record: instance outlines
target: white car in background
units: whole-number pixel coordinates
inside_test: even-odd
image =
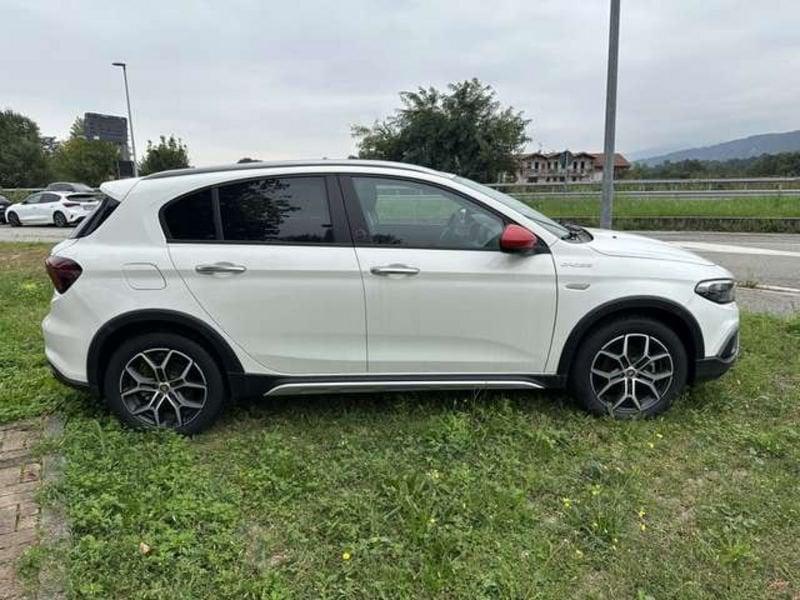
[[[566,387],[589,412],[620,417],[652,416],[663,412],[688,384],[722,375],[738,355],[739,316],[731,273],[701,257],[668,244],[630,234],[560,225],[516,199],[463,178],[412,165],[358,160],[242,164],[230,167],[180,170],[105,183],[103,204],[66,240],[55,247],[45,263],[56,291],[43,324],[46,356],[59,379],[101,395],[124,422],[139,427],[161,426],[192,434],[209,426],[229,400],[244,396],[441,389],[532,389]]]
[[[24,225],[53,225],[60,227],[77,224],[89,215],[99,204],[99,197],[93,193],[77,193],[53,191],[45,191],[32,194],[20,203],[13,204],[6,209],[5,220],[13,227]]]

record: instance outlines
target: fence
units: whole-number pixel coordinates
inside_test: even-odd
[[[774,197],[793,197],[800,196],[800,177],[788,177],[784,178],[747,178],[701,179],[641,180],[620,179],[615,181],[615,195],[620,197],[649,198],[665,197],[672,198],[693,198]],[[573,182],[541,183],[510,183],[488,184],[494,188],[522,198],[549,197],[578,198],[599,198],[601,194],[601,182]]]

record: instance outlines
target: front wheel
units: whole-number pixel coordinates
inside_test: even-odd
[[[193,434],[208,428],[221,412],[226,394],[225,384],[218,364],[201,345],[180,335],[165,333],[153,333],[136,337],[122,344],[111,357],[104,378],[104,394],[111,408],[124,423],[136,428],[169,428],[184,434]]]
[[[21,224],[19,218],[16,213],[8,213],[6,217],[8,222],[11,227],[19,227]]]
[[[583,340],[571,370],[570,387],[573,394],[589,412],[621,418],[650,417],[665,411],[685,386],[688,372],[687,353],[682,341],[673,331],[661,322],[644,317],[630,317],[616,320],[597,328]]]

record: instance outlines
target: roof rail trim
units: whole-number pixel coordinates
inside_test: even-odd
[[[353,167],[363,167],[386,168],[432,174],[443,175],[441,172],[425,167],[398,162],[349,159],[319,159],[315,160],[273,161],[250,162],[246,163],[196,168],[191,168],[163,171],[142,177],[143,180],[163,179],[191,175],[224,172],[230,172],[298,167],[340,166]]]

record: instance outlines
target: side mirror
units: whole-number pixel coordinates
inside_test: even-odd
[[[523,253],[528,252],[534,249],[538,240],[535,234],[525,228],[515,224],[508,224],[502,232],[500,239],[500,247],[502,251],[512,253]]]

